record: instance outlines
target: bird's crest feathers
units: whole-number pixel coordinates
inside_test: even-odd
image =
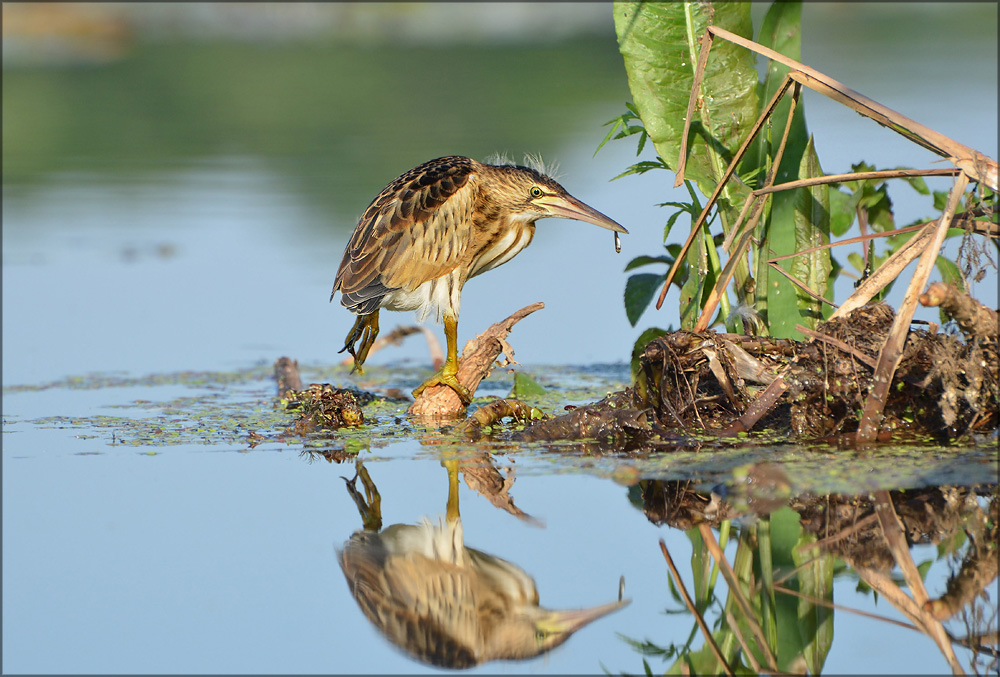
[[[546,163],[543,159],[540,154],[529,154],[524,155],[523,165],[545,176],[558,181],[559,168],[557,163]],[[511,159],[506,152],[498,152],[486,158],[484,162],[486,164],[496,166],[519,166]]]

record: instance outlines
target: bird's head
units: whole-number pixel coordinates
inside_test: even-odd
[[[567,640],[577,631],[586,625],[629,604],[631,600],[625,600],[587,609],[555,611],[536,606],[525,607],[512,614],[501,627],[496,628],[489,639],[492,645],[487,652],[491,659],[525,659],[540,655],[557,647]]]
[[[584,221],[620,233],[628,234],[627,230],[614,220],[569,194],[555,179],[532,167],[508,164],[486,165],[484,184],[491,200],[500,208],[508,212],[510,218],[533,222],[544,217],[558,217]]]

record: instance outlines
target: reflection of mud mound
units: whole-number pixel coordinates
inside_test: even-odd
[[[719,500],[717,495],[695,491],[695,482],[685,481],[644,480],[639,483],[642,500],[642,509],[649,521],[658,526],[665,524],[678,529],[687,530],[701,523],[717,524],[722,520],[732,517],[728,504]]]

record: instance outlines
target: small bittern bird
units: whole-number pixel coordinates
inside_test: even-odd
[[[585,625],[630,603],[628,599],[589,609],[555,611],[540,607],[538,594],[533,578],[513,563],[465,546],[462,524],[458,512],[457,462],[446,462],[449,474],[449,494],[447,519],[434,524],[425,519],[420,525],[394,524],[379,532],[381,518],[375,519],[379,497],[364,467],[359,464],[358,475],[347,484],[367,527],[354,533],[337,556],[352,595],[367,618],[394,644],[416,659],[441,667],[465,668],[494,660],[530,659],[557,647]],[[359,475],[372,504],[368,505],[352,485]]]
[[[536,221],[547,216],[582,220],[619,233],[628,233],[620,224],[570,195],[561,185],[538,169],[510,164],[485,164],[466,157],[452,156],[431,160],[396,177],[374,200],[361,217],[348,244],[335,279],[331,302],[337,291],[342,292],[341,303],[358,316],[343,346],[355,359],[355,370],[360,371],[379,330],[378,315],[381,308],[398,311],[416,310],[421,321],[431,314],[446,327],[447,357],[441,371],[414,390],[414,398],[429,386],[441,384],[451,387],[467,405],[471,399],[469,391],[458,382],[457,329],[462,288],[469,279],[509,261],[532,241]]]

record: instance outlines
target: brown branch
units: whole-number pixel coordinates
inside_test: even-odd
[[[521,309],[503,320],[492,325],[484,332],[466,344],[463,351],[457,376],[458,381],[468,389],[470,394],[474,393],[482,380],[489,374],[495,361],[500,353],[511,350],[504,340],[515,324],[528,315],[545,307],[543,303],[539,302]],[[410,415],[434,419],[453,418],[461,415],[466,409],[456,392],[446,385],[437,385],[425,389],[408,409]]]
[[[928,287],[925,293],[919,297],[919,301],[922,305],[932,307],[939,306],[946,315],[956,321],[964,334],[971,337],[979,337],[996,340],[998,336],[998,312],[988,308],[955,287],[941,282],[935,282]]]
[[[721,434],[722,436],[733,435],[750,430],[760,418],[770,411],[778,400],[789,387],[780,376],[775,379],[764,389],[747,409],[743,415],[733,421]]]

